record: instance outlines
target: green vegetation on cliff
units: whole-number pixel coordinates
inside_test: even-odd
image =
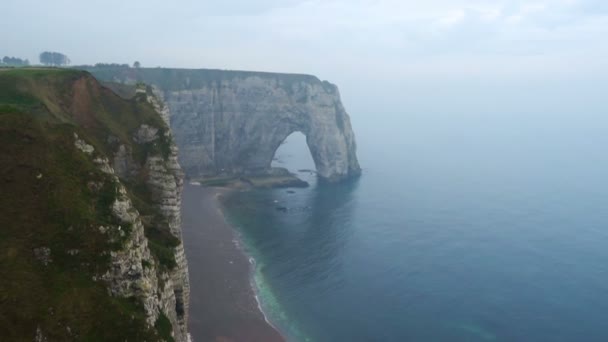
[[[114,177],[102,172],[91,157],[77,149],[74,143],[76,134],[95,148],[94,157],[108,158],[118,143],[129,145],[137,162],[142,165],[150,152],[168,149],[164,146],[133,144],[133,133],[143,124],[166,129],[165,124],[144,97],[135,97],[127,101],[101,85],[85,71],[31,68],[0,70],[0,181],[2,192],[0,205],[0,339],[8,341],[33,341],[37,333],[51,341],[81,340],[94,341],[144,341],[167,340],[170,324],[164,315],[157,327],[148,327],[142,302],[134,298],[110,297],[106,284],[99,277],[108,271],[111,250],[120,249],[120,236],[102,232],[100,226],[116,224],[110,208],[117,195],[117,185]],[[152,199],[143,182],[146,175],[137,175],[132,180],[124,181],[138,210],[146,211],[153,216],[159,216],[150,204]],[[157,263],[174,265],[172,250],[180,240],[156,232],[156,226],[146,232],[153,240]],[[156,145],[169,144],[163,140]]]

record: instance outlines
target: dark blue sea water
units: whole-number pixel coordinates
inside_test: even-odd
[[[499,116],[400,116],[398,126],[390,117],[370,125],[355,124],[363,175],[358,181],[335,185],[319,185],[306,173],[301,174],[314,182],[309,189],[257,191],[239,194],[226,203],[229,218],[238,228],[249,252],[256,260],[255,282],[264,308],[271,320],[293,341],[608,341],[608,124],[593,115],[523,115],[515,118],[506,114]],[[277,153],[280,163],[294,169],[313,167],[302,136],[293,135]],[[289,207],[288,213],[277,211],[277,206]]]

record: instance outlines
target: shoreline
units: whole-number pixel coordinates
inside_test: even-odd
[[[225,214],[222,208],[221,196],[228,196],[237,191],[247,191],[239,188],[223,187],[207,187],[211,190],[216,190],[215,199],[220,213],[225,223],[231,229],[235,239],[233,241],[236,248],[248,261],[250,266],[249,269],[249,284],[254,295],[257,305],[259,311],[262,315],[266,323],[279,333],[286,342],[286,340],[280,329],[271,322],[263,308],[259,295],[260,291],[257,286],[255,279],[256,269],[257,263],[254,257],[247,253],[242,234],[226,219]],[[201,185],[191,184],[191,186],[199,186],[204,187]]]
[[[285,337],[281,332],[279,328],[270,321],[266,313],[263,309],[261,301],[259,297],[259,290],[255,284],[254,275],[256,271],[256,267],[255,258],[248,256],[251,264],[250,285],[254,293],[254,297],[257,303],[258,308],[260,312],[263,315],[265,322],[280,334],[282,338],[286,341]],[[243,251],[243,252],[247,257],[247,253]]]
[[[255,281],[256,263],[254,258],[247,254],[241,235],[227,220],[222,209],[221,196],[228,196],[237,189],[222,187],[207,187],[185,183],[182,198],[182,210],[184,245],[189,265],[191,282],[190,331],[194,342],[208,341],[227,342],[286,342],[285,338],[278,328],[270,321],[263,308]]]
[[[207,189],[216,191],[215,196],[216,205],[218,206],[219,212],[227,226],[231,229],[235,239],[233,241],[236,248],[248,261],[250,266],[249,269],[249,284],[254,295],[257,305],[259,311],[262,315],[266,323],[280,334],[284,341],[287,341],[280,330],[269,320],[268,316],[264,310],[259,295],[259,290],[255,281],[256,267],[256,261],[254,257],[247,253],[243,238],[237,228],[228,221],[223,210],[222,197],[225,196],[229,196],[236,191],[244,191],[241,189],[226,187],[208,187]],[[199,186],[204,187],[201,185],[191,184],[191,186]]]

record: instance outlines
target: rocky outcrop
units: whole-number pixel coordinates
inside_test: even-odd
[[[126,189],[118,182],[118,196],[113,205],[113,214],[122,221],[118,227],[100,227],[100,231],[106,234],[114,233],[121,237],[127,236],[122,248],[117,251],[111,251],[111,269],[101,278],[109,284],[110,293],[115,296],[139,298],[143,303],[149,325],[153,326],[157,319],[161,310],[163,298],[159,297],[157,292],[158,286],[157,269],[148,247],[148,242],[144,234],[144,227],[140,217],[127,195]],[[130,226],[129,231],[125,232],[123,226]]]
[[[170,130],[161,130],[157,128],[142,124],[133,138],[137,144],[159,144],[168,143],[168,152],[165,156],[161,153],[148,155],[144,167],[147,175],[146,183],[151,192],[153,203],[163,218],[161,230],[167,231],[181,242],[173,250],[176,266],[164,276],[165,289],[163,297],[163,305],[174,329],[174,336],[176,341],[186,341],[188,336],[187,325],[190,289],[189,285],[188,268],[182,241],[181,218],[181,196],[184,175],[178,161],[178,150],[174,143]],[[164,121],[168,119],[168,109],[159,97],[151,90],[147,95],[147,100],[155,109]]]
[[[312,76],[211,70],[151,69],[128,69],[102,70],[93,68],[89,70],[98,77],[126,83],[140,81],[153,84],[161,91],[170,112],[170,122],[180,153],[180,162],[189,177],[224,175],[263,174],[269,171],[273,156],[280,145],[291,133],[299,131],[306,135],[309,148],[320,177],[330,181],[336,181],[361,174],[356,154],[356,144],[349,117],[341,102],[338,89],[335,85]]]
[[[158,318],[162,305],[157,292],[158,287],[157,268],[148,247],[148,242],[144,233],[144,227],[139,213],[132,204],[126,189],[120,181],[107,159],[97,156],[94,161],[101,171],[109,176],[110,186],[116,189],[115,199],[111,206],[112,215],[117,219],[119,224],[115,225],[99,226],[98,230],[103,234],[107,235],[109,240],[114,243],[120,243],[121,248],[109,252],[111,259],[111,264],[109,270],[100,279],[106,282],[111,295],[129,298],[134,297],[142,301],[146,313],[148,325],[152,326]],[[95,150],[93,146],[88,144],[74,133],[75,147],[84,153],[93,156]],[[98,184],[94,187],[101,188],[104,184]]]
[[[146,182],[152,193],[152,196],[155,200],[154,204],[159,210],[164,220],[162,229],[166,230],[178,240],[182,241],[181,218],[181,193],[183,185],[183,173],[177,159],[177,148],[171,143],[170,154],[165,158],[160,155],[148,156],[145,166],[148,176]],[[180,243],[174,250],[176,266],[169,274],[169,278],[173,293],[171,295],[173,300],[168,306],[173,308],[169,317],[174,327],[178,327],[180,336],[187,336],[187,326],[189,299],[190,294],[188,272],[183,243]],[[167,130],[166,139],[172,139]]]
[[[0,242],[0,250],[5,251],[0,267],[0,291],[4,296],[0,303],[0,339],[14,341],[61,341],[84,340],[131,341],[187,341],[189,286],[187,267],[182,244],[180,216],[183,174],[177,160],[177,150],[167,124],[168,110],[149,85],[121,86],[123,96],[118,95],[86,72],[74,70],[37,68],[0,72],[0,111],[2,115],[0,160],[3,188],[8,195],[0,206],[0,219],[4,234]]]
[[[110,252],[111,260],[111,268],[100,279],[107,283],[111,295],[129,298],[133,297],[141,300],[145,310],[148,324],[153,327],[161,312],[167,316],[173,327],[173,338],[177,341],[188,341],[187,325],[189,296],[189,283],[187,265],[182,242],[174,249],[176,268],[164,272],[155,262],[148,245],[141,216],[133,204],[119,177],[128,178],[143,167],[137,165],[122,143],[114,154],[114,164],[122,169],[122,173],[117,173],[106,158],[96,156],[93,160],[100,170],[110,176],[116,188],[117,195],[112,205],[112,213],[121,224],[114,226],[99,226],[100,232],[108,235],[111,241],[121,241],[122,248]],[[147,223],[169,232],[181,242],[181,192],[183,184],[183,174],[177,160],[177,148],[171,143],[169,157],[164,157],[158,154],[149,155],[143,168],[147,173],[146,183],[153,194],[154,203],[162,217],[162,221]],[[142,124],[132,138],[138,144],[154,143],[159,138],[159,129]],[[93,156],[95,149],[75,134],[75,147],[84,153]],[[171,141],[171,134],[166,130],[166,138]]]

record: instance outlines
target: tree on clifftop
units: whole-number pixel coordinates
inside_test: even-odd
[[[139,61],[135,61],[133,64],[133,67],[136,68],[140,68],[141,65]]]
[[[45,51],[40,54],[39,58],[41,63],[45,65],[56,66],[62,66],[69,65],[70,63],[70,59],[65,55],[61,53],[57,52],[53,52]]]
[[[15,57],[4,56],[0,62],[0,65],[15,66],[25,66],[29,65],[29,60]]]

